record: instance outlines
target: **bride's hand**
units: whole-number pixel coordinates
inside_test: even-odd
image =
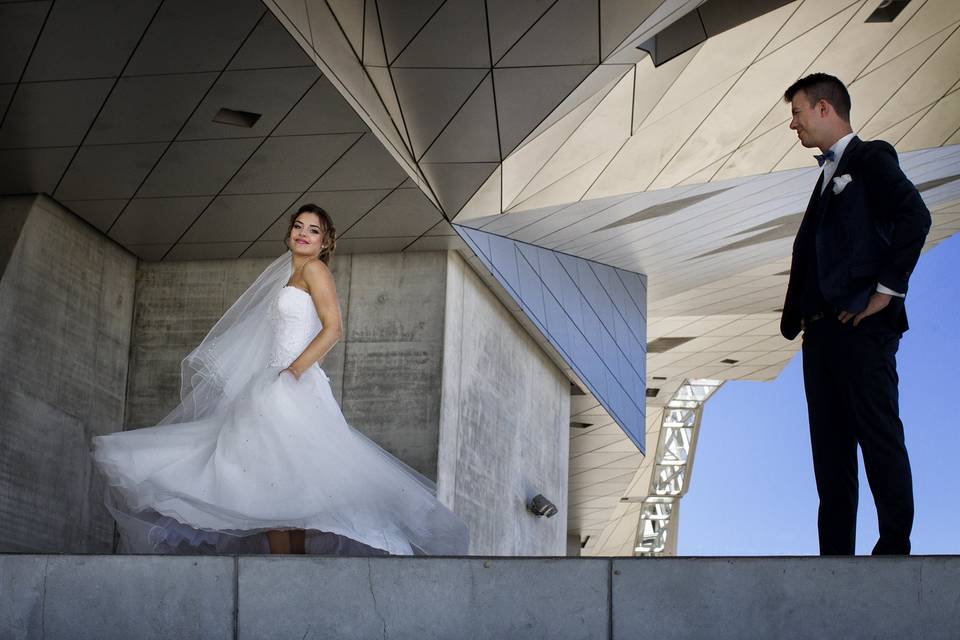
[[[285,372],[289,372],[296,380],[299,380],[300,375],[291,367],[287,367],[281,371],[281,374]]]

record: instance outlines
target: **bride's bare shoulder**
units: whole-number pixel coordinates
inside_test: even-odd
[[[310,260],[303,268],[303,276],[310,288],[316,287],[325,288],[334,286],[334,282],[332,273],[327,265],[319,260]]]

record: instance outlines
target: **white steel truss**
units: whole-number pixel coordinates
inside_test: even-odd
[[[722,381],[706,379],[691,379],[684,382],[666,405],[664,410],[649,491],[643,500],[635,547],[635,556],[652,556],[663,555],[667,552],[675,527],[680,498],[687,492],[704,402],[721,386]]]

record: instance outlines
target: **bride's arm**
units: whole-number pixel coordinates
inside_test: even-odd
[[[328,267],[318,260],[312,260],[304,266],[303,275],[314,303],[322,328],[300,355],[288,368],[297,378],[312,365],[320,361],[342,336],[342,320],[333,277]]]

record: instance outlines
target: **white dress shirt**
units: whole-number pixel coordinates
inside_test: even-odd
[[[852,132],[838,139],[830,148],[834,155],[833,159],[826,159],[822,167],[823,180],[821,186],[821,195],[832,179],[843,154],[850,141],[856,134]],[[905,297],[905,294],[894,291],[878,282],[876,290],[877,292],[899,297]]]

